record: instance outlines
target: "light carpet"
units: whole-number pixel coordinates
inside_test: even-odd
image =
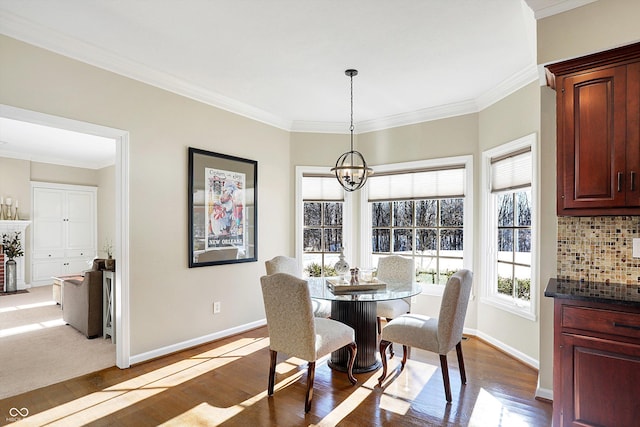
[[[0,400],[4,398],[110,367],[115,365],[115,345],[101,337],[90,340],[62,320],[62,308],[53,301],[52,286],[46,286],[30,288],[28,293],[0,296]]]

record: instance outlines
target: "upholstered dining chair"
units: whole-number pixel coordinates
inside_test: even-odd
[[[285,273],[276,273],[271,275],[260,277],[270,342],[270,365],[268,385],[268,395],[272,396],[274,392],[277,354],[279,352],[308,361],[307,384],[305,403],[305,412],[310,411],[313,392],[313,387],[316,361],[327,354],[346,346],[350,355],[347,370],[347,377],[353,385],[357,382],[352,373],[353,366],[357,352],[354,329],[347,325],[331,319],[313,317],[310,292],[306,281]]]
[[[434,352],[439,354],[447,403],[452,401],[448,369],[447,353],[455,347],[457,355],[462,385],[467,383],[461,343],[464,323],[472,284],[472,272],[468,270],[460,270],[450,277],[445,287],[440,308],[439,317],[435,318],[416,314],[404,314],[390,321],[383,330],[379,347],[383,368],[382,375],[377,379],[380,387],[387,374],[387,365],[386,350],[393,343],[403,344],[403,358],[401,364],[401,371],[406,363],[408,350],[412,347]]]
[[[401,284],[412,283],[415,279],[415,269],[413,259],[395,255],[380,258],[378,262],[377,273],[377,279],[389,284]],[[410,298],[385,301],[379,301],[377,304],[377,324],[378,334],[380,334],[382,329],[381,324],[381,318],[385,318],[388,321],[402,314],[409,313],[411,308],[411,302]]]
[[[286,273],[300,278],[302,275],[296,259],[285,256],[277,256],[269,260],[265,261],[266,274],[271,275],[277,273]],[[331,302],[327,300],[321,300],[312,298],[312,303],[314,315],[316,317],[321,317],[326,318],[331,316]]]

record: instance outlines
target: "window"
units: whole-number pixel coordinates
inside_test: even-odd
[[[372,215],[372,253],[375,266],[379,257],[393,254],[414,257],[417,281],[427,284],[436,284],[443,285],[454,272],[462,268],[463,263],[464,223],[464,198],[449,198],[445,199],[431,199],[370,202]]]
[[[505,296],[524,301],[530,301],[531,267],[531,193],[530,189],[519,191],[510,191],[496,195],[497,225],[497,293]]]
[[[342,237],[342,220],[343,202],[309,201],[303,201],[304,218],[303,233],[304,269],[309,276],[316,277],[323,275],[335,275],[333,270],[332,255],[339,253],[343,246]]]
[[[367,186],[367,205],[365,211],[368,216],[361,221],[369,228],[362,230],[362,235],[369,238],[371,242],[363,242],[363,247],[369,247],[362,264],[372,267],[376,266],[379,258],[393,254],[414,258],[416,268],[416,280],[423,284],[423,289],[428,293],[440,294],[449,277],[459,269],[471,267],[471,195],[468,190],[471,186],[472,164],[470,156],[454,158],[433,160],[377,167]]]
[[[482,265],[486,268],[486,278],[482,301],[535,320],[535,254],[535,181],[534,176],[535,166],[535,134],[533,134],[483,153],[483,176],[487,185],[483,188],[484,198],[483,211],[485,216],[483,238],[483,246],[488,249],[483,255]]]
[[[299,172],[298,181],[301,189],[298,193],[299,199],[297,205],[302,213],[298,216],[302,225],[299,240],[298,258],[302,260],[303,275],[314,277],[318,277],[322,275],[335,275],[334,264],[338,261],[340,252],[346,246],[344,241],[345,231],[346,204],[344,191],[333,175],[328,175],[326,171],[318,171],[318,168],[303,168]]]

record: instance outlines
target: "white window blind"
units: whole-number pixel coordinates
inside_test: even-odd
[[[334,201],[344,201],[344,191],[337,180],[336,176],[307,175],[303,175],[302,182],[302,197],[304,201],[313,201],[317,200]]]
[[[465,193],[465,166],[456,166],[451,168],[427,170],[401,171],[389,173],[376,173],[369,178],[369,201],[383,200],[418,199],[442,197],[463,197]]]
[[[531,186],[532,178],[532,160],[531,147],[525,149],[495,158],[491,158],[491,191],[494,192],[522,188]]]

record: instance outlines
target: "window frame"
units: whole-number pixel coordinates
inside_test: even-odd
[[[303,186],[303,177],[305,174],[316,175],[333,175],[329,167],[301,166],[296,166],[295,172],[296,176],[295,199],[295,252],[299,270],[303,272],[304,250],[303,244],[304,234]],[[351,193],[343,191],[343,209],[342,238],[344,255],[347,260],[351,260],[353,255],[353,244],[354,240],[353,233],[353,222],[352,218],[353,206],[353,198]]]
[[[487,248],[480,253],[480,274],[476,277],[484,277],[481,281],[481,302],[532,321],[537,321],[537,312],[539,285],[539,229],[538,225],[539,187],[539,176],[538,147],[537,132],[525,136],[482,152],[481,162],[481,248]],[[498,193],[491,193],[491,159],[512,154],[527,148],[531,149],[532,172],[531,183],[530,189],[531,193],[531,260],[530,299],[527,304],[518,299],[497,292],[497,238],[498,234],[497,215],[497,203]],[[515,189],[498,192],[502,194],[516,192],[523,189]]]
[[[451,167],[464,165],[465,173],[465,193],[463,197],[463,223],[463,239],[464,243],[463,252],[463,268],[473,270],[473,168],[473,156],[469,155],[459,156],[373,166],[374,173],[419,170]],[[376,268],[373,264],[371,232],[372,226],[370,205],[368,201],[369,197],[369,183],[360,191],[360,210],[360,265],[367,269]],[[422,284],[422,295],[442,296],[445,286],[432,284]]]

